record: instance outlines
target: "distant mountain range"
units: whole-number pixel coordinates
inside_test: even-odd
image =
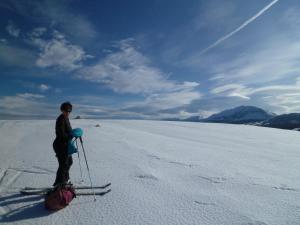
[[[204,119],[199,116],[195,116],[184,119],[172,118],[174,119],[168,119],[166,120],[177,121],[202,122],[215,123],[219,123],[242,124],[248,124],[260,126],[277,128],[286,129],[295,129],[300,128],[300,113],[294,113],[281,115],[277,115],[273,113],[267,112],[260,108],[252,106],[240,106],[235,108],[222,111],[222,112],[214,114],[209,117]]]
[[[205,119],[201,119],[200,121],[205,122],[226,123],[242,124],[249,123],[261,122],[272,118],[276,115],[269,113],[268,113],[262,109],[257,107],[251,106],[241,106],[236,108],[225,110],[219,113],[211,115],[211,116]]]
[[[262,122],[261,125],[261,126],[277,128],[286,129],[299,129],[300,127],[300,113],[290,113],[292,114],[287,114],[279,115]]]

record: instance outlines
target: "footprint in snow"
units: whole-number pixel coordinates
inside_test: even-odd
[[[294,188],[287,187],[286,185],[283,185],[279,187],[273,186],[275,187],[271,187],[274,189],[286,191],[293,191],[298,192],[300,191]]]
[[[174,164],[180,165],[183,166],[192,167],[192,164],[188,164],[180,162],[172,161],[168,161],[169,163]]]
[[[253,222],[249,222],[242,225],[268,225],[266,223],[259,221],[255,221]]]
[[[214,203],[204,202],[197,201],[194,201],[195,203],[200,205],[207,206],[218,206]]]
[[[25,173],[41,174],[50,174],[49,172],[41,171],[32,170],[31,168],[8,168],[11,170],[17,171]]]
[[[147,179],[154,180],[158,180],[158,178],[150,174],[143,174],[135,176],[140,179]]]
[[[223,177],[212,177],[198,176],[200,178],[204,180],[206,180],[212,183],[217,184],[225,182],[227,179]]]
[[[1,186],[4,179],[7,174],[8,170],[7,172],[7,168],[6,170],[4,169],[3,168],[0,172],[0,186]]]
[[[56,171],[51,170],[47,168],[45,168],[38,166],[33,166],[32,168],[41,170],[42,171],[48,172],[51,173],[56,173]]]
[[[163,159],[155,155],[149,154],[150,155],[146,155],[149,157],[156,160],[161,160],[168,163],[182,166],[187,167],[191,167],[194,165],[185,163],[174,161],[168,161],[167,159]]]
[[[161,160],[161,158],[155,155],[149,154],[150,155],[146,155],[149,157],[157,160]]]
[[[5,191],[10,185],[14,183],[21,174],[22,172],[6,169],[2,169],[0,173],[0,192]]]

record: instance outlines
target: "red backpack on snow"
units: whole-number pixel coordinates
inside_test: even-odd
[[[59,210],[65,207],[72,201],[74,197],[76,197],[75,191],[74,187],[70,186],[59,186],[54,189],[48,192],[45,197],[45,205],[46,209],[51,210]]]

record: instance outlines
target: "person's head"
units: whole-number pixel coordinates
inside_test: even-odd
[[[61,104],[60,109],[63,114],[68,117],[69,115],[72,111],[72,104],[69,102],[65,102]]]

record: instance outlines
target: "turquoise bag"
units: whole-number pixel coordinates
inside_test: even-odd
[[[80,128],[76,128],[72,130],[72,136],[76,138],[78,138],[82,136],[83,134],[83,130]]]
[[[76,137],[75,139],[69,140],[68,143],[68,155],[71,155],[78,152],[76,140]],[[75,144],[76,142],[76,146]]]
[[[71,135],[72,133],[73,138],[72,139],[68,141],[68,154],[71,155],[78,152],[77,139],[78,138],[80,138],[83,134],[83,130],[80,128],[75,128],[74,130],[73,128]]]

